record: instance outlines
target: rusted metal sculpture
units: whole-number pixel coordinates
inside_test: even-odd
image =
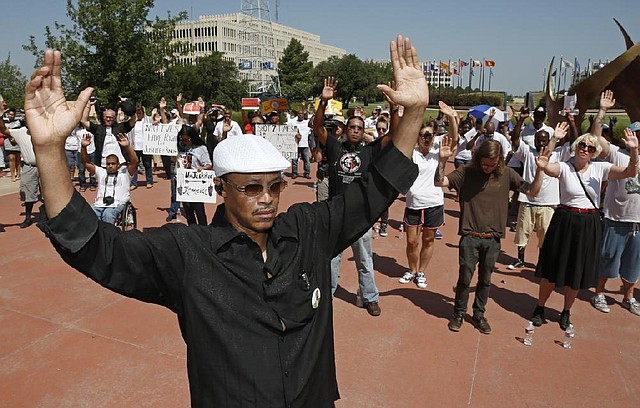
[[[634,44],[627,32],[618,21],[614,19],[620,30],[625,40],[627,50],[608,64],[575,86],[572,93],[577,94],[577,101],[576,108],[580,111],[575,119],[576,123],[582,123],[586,111],[592,103],[606,88],[613,91],[616,101],[624,107],[632,122],[640,119],[640,43]],[[560,119],[559,111],[564,107],[564,95],[556,98],[553,93],[552,79],[551,75],[554,59],[552,59],[549,68],[545,93],[549,121],[551,126],[555,126]]]

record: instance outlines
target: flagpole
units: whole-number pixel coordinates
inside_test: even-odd
[[[562,63],[563,58],[561,55],[560,66],[559,65],[560,72],[558,72],[556,78],[555,78],[557,83],[556,86],[556,98],[559,94],[560,90],[560,79],[562,68]]]
[[[492,91],[491,90],[491,83],[492,71],[492,67],[490,67],[489,75],[488,88],[488,92]]]
[[[484,65],[484,61],[481,61],[481,94],[483,97],[484,93],[484,70],[485,66]]]
[[[470,73],[469,74],[469,88],[470,92],[472,88],[472,80],[473,74],[472,72],[473,68],[472,59],[470,59],[469,68]]]
[[[543,77],[543,83],[542,90],[544,90],[546,85],[546,80],[547,74],[546,67],[544,68]]]

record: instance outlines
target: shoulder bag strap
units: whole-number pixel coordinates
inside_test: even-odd
[[[569,162],[575,171],[576,175],[585,194],[588,199],[592,205],[595,209],[599,210],[599,207],[595,205],[594,201],[588,193],[584,184],[577,170],[574,165],[570,160]]]

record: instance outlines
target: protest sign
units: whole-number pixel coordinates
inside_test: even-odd
[[[290,125],[285,125],[257,124],[255,132],[256,136],[263,137],[273,144],[286,160],[297,159],[298,150],[298,146],[295,139],[295,135],[297,132],[297,127]]]
[[[174,124],[158,124],[146,123],[143,125],[144,145],[143,153],[149,155],[156,155],[177,156],[177,135],[182,125]]]
[[[205,170],[199,171],[192,169],[176,168],[176,201],[181,202],[202,202],[215,203],[217,196],[214,186],[214,181],[215,173],[211,170]]]

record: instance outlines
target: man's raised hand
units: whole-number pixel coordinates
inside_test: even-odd
[[[332,76],[328,76],[324,81],[324,86],[322,92],[321,98],[323,101],[327,101],[332,99],[334,98],[338,83],[338,80],[336,79]]]
[[[613,92],[610,90],[605,90],[605,91],[601,93],[600,104],[600,108],[606,110],[610,109],[611,108],[615,105],[615,100],[613,97]]]
[[[35,148],[43,146],[58,146],[63,145],[66,138],[80,121],[85,107],[93,90],[92,88],[87,88],[80,93],[74,106],[70,108],[67,104],[62,88],[61,71],[61,55],[59,51],[46,50],[43,65],[32,74],[25,91],[25,102],[24,106],[27,123],[31,133],[32,142]]]
[[[392,103],[404,106],[405,109],[413,107],[425,108],[428,104],[429,100],[429,94],[428,85],[418,58],[418,55],[409,38],[404,38],[399,34],[396,41],[392,41],[390,45],[390,55],[394,73],[395,89],[383,84],[377,86]]]

